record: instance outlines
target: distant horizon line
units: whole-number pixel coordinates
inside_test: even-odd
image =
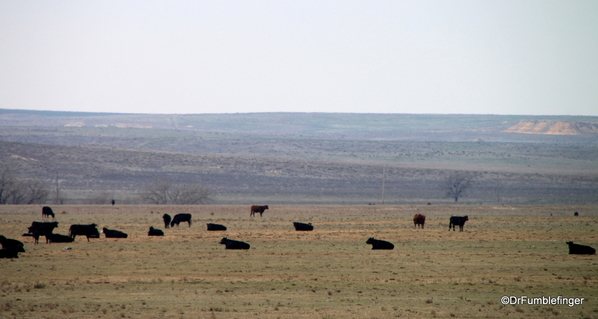
[[[207,113],[141,113],[119,112],[95,111],[76,111],[54,110],[17,109],[4,108],[0,108],[0,114],[5,113],[74,113],[83,113],[91,115],[232,115],[255,114],[329,114],[382,115],[437,115],[448,116],[452,115],[459,116],[470,116],[474,115],[485,116],[506,116],[553,117],[598,117],[598,115],[582,115],[560,114],[508,114],[486,113],[393,113],[371,112],[338,112],[324,111],[320,112],[310,111],[305,112],[297,111],[277,111],[233,112]]]

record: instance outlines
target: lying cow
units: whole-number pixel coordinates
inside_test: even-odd
[[[190,227],[192,223],[191,219],[192,217],[192,215],[188,213],[182,213],[175,215],[170,225],[172,227],[175,225],[180,226],[178,225],[182,222],[188,222],[189,226]]]
[[[218,224],[212,223],[207,223],[207,230],[210,231],[225,231],[227,230],[226,226]]]
[[[171,216],[168,214],[164,214],[162,217],[164,222],[165,228],[169,228],[170,226],[170,224],[172,220]]]
[[[250,249],[250,244],[240,241],[233,240],[227,239],[225,236],[220,242],[220,244],[224,244],[226,247],[226,249],[241,249],[245,250]]]
[[[121,231],[109,229],[105,227],[103,229],[103,233],[104,233],[106,238],[127,238],[128,236],[129,235]]]
[[[164,232],[162,230],[153,228],[153,226],[149,227],[148,236],[164,236]]]
[[[69,232],[69,236],[75,239],[77,235],[79,235],[86,236],[89,243],[89,238],[99,238],[100,234],[97,228],[97,224],[75,224],[70,227]]]
[[[42,218],[44,217],[48,217],[49,219],[50,215],[52,218],[55,218],[55,215],[52,209],[48,206],[44,206],[43,208],[42,206]]]
[[[74,241],[74,238],[73,238],[69,236],[60,234],[56,234],[52,233],[52,234],[45,235],[47,243],[69,243]]]
[[[33,224],[28,228],[29,233],[27,234],[23,234],[26,236],[30,236],[34,237],[35,241],[34,240],[35,244],[39,244],[39,238],[40,236],[44,236],[52,233],[54,229],[54,228],[58,227],[58,222],[39,222],[35,221],[31,223]],[[48,241],[45,242],[48,243]]]
[[[414,226],[416,229],[418,225],[419,225],[421,229],[424,229],[425,222],[426,216],[422,214],[415,214],[413,218]]]
[[[366,241],[366,244],[371,244],[372,246],[372,250],[390,250],[394,249],[394,244],[391,243],[387,241],[374,239],[375,238],[371,237]]]
[[[19,258],[18,255],[19,251],[20,252],[18,247],[7,247],[9,248],[4,248],[0,249],[0,258]]]
[[[593,248],[589,246],[584,245],[576,244],[571,241],[565,243],[569,246],[569,254],[585,254],[592,255],[596,254],[596,250]]]
[[[293,222],[294,227],[296,231],[312,231],[314,228],[311,223],[305,223],[297,222]]]
[[[468,216],[452,216],[450,217],[449,226],[449,231],[451,230],[451,226],[454,232],[455,230],[455,226],[459,226],[461,232],[462,230],[463,232],[463,228],[466,221],[468,221]]]
[[[3,249],[12,248],[13,248],[19,252],[25,252],[24,246],[23,242],[13,239],[6,238],[5,236],[1,235],[0,236],[0,243]]]

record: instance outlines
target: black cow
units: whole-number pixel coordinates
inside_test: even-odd
[[[589,246],[576,244],[571,241],[565,243],[569,246],[569,254],[585,254],[592,255],[596,254],[596,250],[593,248]]]
[[[153,228],[153,226],[149,228],[148,236],[164,236],[164,232],[162,230]]]
[[[87,237],[88,242],[89,242],[89,238],[99,238],[100,234],[97,228],[97,226],[94,222],[94,224],[86,224],[88,225],[76,224],[72,225],[69,230],[69,236],[75,239],[77,235],[83,235]]]
[[[449,227],[449,231],[451,230],[451,226],[454,232],[455,230],[455,226],[459,226],[461,232],[462,230],[463,232],[463,228],[466,221],[468,221],[468,216],[451,216],[450,218]]]
[[[297,222],[293,222],[294,227],[296,231],[312,231],[314,228],[311,223],[305,223]]]
[[[171,216],[168,214],[164,214],[163,217],[162,216],[164,222],[165,228],[169,228],[170,226],[170,224],[172,220]]]
[[[40,236],[44,236],[52,233],[54,228],[58,227],[58,222],[40,222],[34,221],[30,227],[28,228],[29,232],[29,234],[25,234],[25,235],[29,235],[34,237],[36,245],[37,244],[39,243],[39,238]],[[45,243],[48,243],[47,239]]]
[[[55,218],[55,215],[52,209],[48,206],[44,206],[43,208],[42,206],[42,217],[47,217],[52,216],[50,217]]]
[[[220,242],[220,244],[224,244],[226,247],[226,249],[234,249],[245,250],[250,249],[250,244],[241,241],[231,240],[224,237]]]
[[[9,248],[4,248],[0,249],[0,258],[19,258],[18,255],[19,251],[20,252],[18,247],[7,247]]]
[[[255,213],[259,213],[260,215],[261,218],[263,213],[266,209],[269,209],[268,205],[260,206],[256,205],[252,205],[251,208],[250,217],[253,216],[255,216]]]
[[[103,229],[103,233],[104,233],[106,238],[127,238],[128,236],[129,235],[121,231],[109,229],[105,227]]]
[[[225,231],[227,230],[226,226],[218,224],[211,223],[207,223],[207,230],[210,231]]]
[[[192,215],[188,213],[179,213],[181,214],[176,214],[172,220],[171,224],[169,225],[172,227],[175,225],[179,226],[179,223],[182,222],[188,222],[189,226],[190,227],[192,223],[191,219],[192,217]]]
[[[1,235],[0,236],[0,243],[3,249],[4,248],[14,248],[19,252],[25,252],[24,246],[23,242],[13,239],[6,238],[5,236]]]
[[[366,241],[366,244],[371,244],[372,246],[372,250],[390,250],[394,249],[394,244],[391,243],[387,241],[374,239],[375,238],[371,237]]]
[[[69,236],[60,234],[55,234],[54,233],[46,235],[46,239],[48,243],[69,243],[74,241],[74,238],[73,238]]]

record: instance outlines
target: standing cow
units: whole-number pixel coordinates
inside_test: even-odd
[[[425,222],[426,218],[426,216],[422,214],[415,214],[413,218],[414,226],[416,229],[418,225],[419,225],[421,229],[424,229]]]
[[[49,218],[51,216],[53,218],[55,218],[55,215],[52,209],[48,206],[44,206],[43,208],[42,206],[42,218],[47,217]]]
[[[192,215],[188,213],[179,213],[181,214],[176,214],[172,220],[171,224],[169,225],[172,227],[175,225],[180,226],[178,225],[182,222],[188,222],[189,226],[190,227],[192,223],[191,219],[192,217]]]
[[[255,213],[259,213],[260,215],[261,218],[263,213],[266,209],[269,209],[268,205],[259,206],[257,205],[252,205],[251,208],[250,217],[255,216]]]
[[[165,228],[169,228],[170,226],[170,224],[172,220],[171,216],[168,214],[164,214],[162,217],[164,222]]]
[[[455,230],[455,226],[459,226],[461,232],[462,230],[463,232],[463,228],[466,221],[468,221],[468,216],[452,216],[450,217],[449,226],[449,231],[451,230],[451,226],[454,232]]]
[[[26,235],[33,236],[35,240],[35,244],[39,244],[39,237],[41,236],[45,236],[53,233],[54,228],[58,227],[58,222],[40,222],[34,221],[30,227],[28,229],[29,233],[27,234],[23,234]],[[48,240],[46,236],[46,243],[48,243]]]
[[[74,239],[75,239],[77,235],[79,235],[86,236],[89,243],[89,238],[99,238],[100,234],[97,228],[97,224],[93,223],[95,224],[72,224],[69,230],[69,236]]]
[[[571,241],[565,243],[569,246],[569,254],[585,254],[592,255],[596,254],[596,250],[593,248],[589,246],[584,245],[576,244]]]
[[[394,244],[391,243],[387,241],[374,239],[375,238],[371,237],[366,241],[366,244],[371,244],[372,246],[372,250],[390,250],[394,249]]]

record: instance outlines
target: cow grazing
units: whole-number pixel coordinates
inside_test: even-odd
[[[293,222],[294,227],[296,231],[312,231],[314,228],[311,223],[305,223],[297,222]]]
[[[425,222],[426,216],[422,214],[415,214],[413,218],[414,226],[416,229],[418,225],[419,225],[421,229],[424,229]]]
[[[227,230],[226,226],[218,224],[212,223],[207,223],[207,230],[210,231],[225,231]]]
[[[451,230],[451,226],[454,232],[455,230],[455,226],[459,226],[461,232],[462,230],[463,232],[463,228],[466,221],[468,221],[468,216],[451,216],[450,218],[449,227],[449,231]]]
[[[574,216],[579,216],[579,214],[576,210],[576,212],[574,212]]]
[[[44,206],[43,208],[42,206],[42,218],[47,217],[49,218],[51,216],[53,218],[55,218],[55,215],[52,209],[48,206]]]
[[[188,213],[179,213],[181,214],[176,214],[172,220],[171,224],[169,225],[172,227],[175,225],[180,226],[178,225],[182,222],[188,222],[189,226],[190,227],[192,223],[191,218],[192,220],[192,215]]]
[[[260,215],[261,218],[263,213],[266,209],[269,209],[268,205],[261,206],[255,205],[254,204],[251,208],[250,217],[253,216],[255,216],[255,213],[259,213]]]
[[[19,251],[18,247],[7,247],[9,248],[4,248],[0,249],[0,258],[19,258],[18,255]]]
[[[241,241],[231,240],[224,237],[220,242],[220,244],[224,244],[226,247],[226,249],[234,249],[245,250],[250,249],[250,244]]]
[[[569,246],[569,254],[585,254],[592,255],[596,254],[596,250],[593,248],[589,246],[584,245],[576,244],[571,241],[565,243]]]
[[[164,232],[162,230],[153,228],[154,227],[150,227],[149,229],[148,236],[164,236]]]
[[[5,236],[1,235],[0,236],[0,243],[3,249],[11,248],[15,248],[18,252],[25,252],[24,246],[23,242],[22,242],[18,240],[6,238]]]
[[[129,235],[121,231],[109,229],[105,227],[103,229],[103,233],[104,233],[106,238],[127,238],[128,236]]]
[[[39,238],[40,236],[44,236],[52,233],[54,229],[54,228],[58,227],[58,222],[40,222],[34,221],[30,227],[28,228],[29,232],[30,235],[34,237],[35,241],[34,241],[37,245],[39,242]],[[48,243],[47,239],[45,243]]]
[[[70,226],[69,232],[69,236],[75,239],[77,235],[79,235],[86,236],[89,243],[89,238],[99,238],[100,234],[97,228],[97,224],[89,224],[85,225],[79,224],[75,224]]]
[[[170,224],[172,220],[171,216],[168,214],[164,214],[163,217],[162,216],[164,222],[165,228],[169,228],[170,226]]]
[[[52,233],[45,236],[48,243],[69,243],[74,241],[74,238],[73,238],[69,236],[60,234],[56,234]]]
[[[387,241],[374,239],[375,238],[371,237],[366,241],[366,244],[371,244],[372,246],[372,250],[390,250],[394,249],[394,244],[391,243]]]

